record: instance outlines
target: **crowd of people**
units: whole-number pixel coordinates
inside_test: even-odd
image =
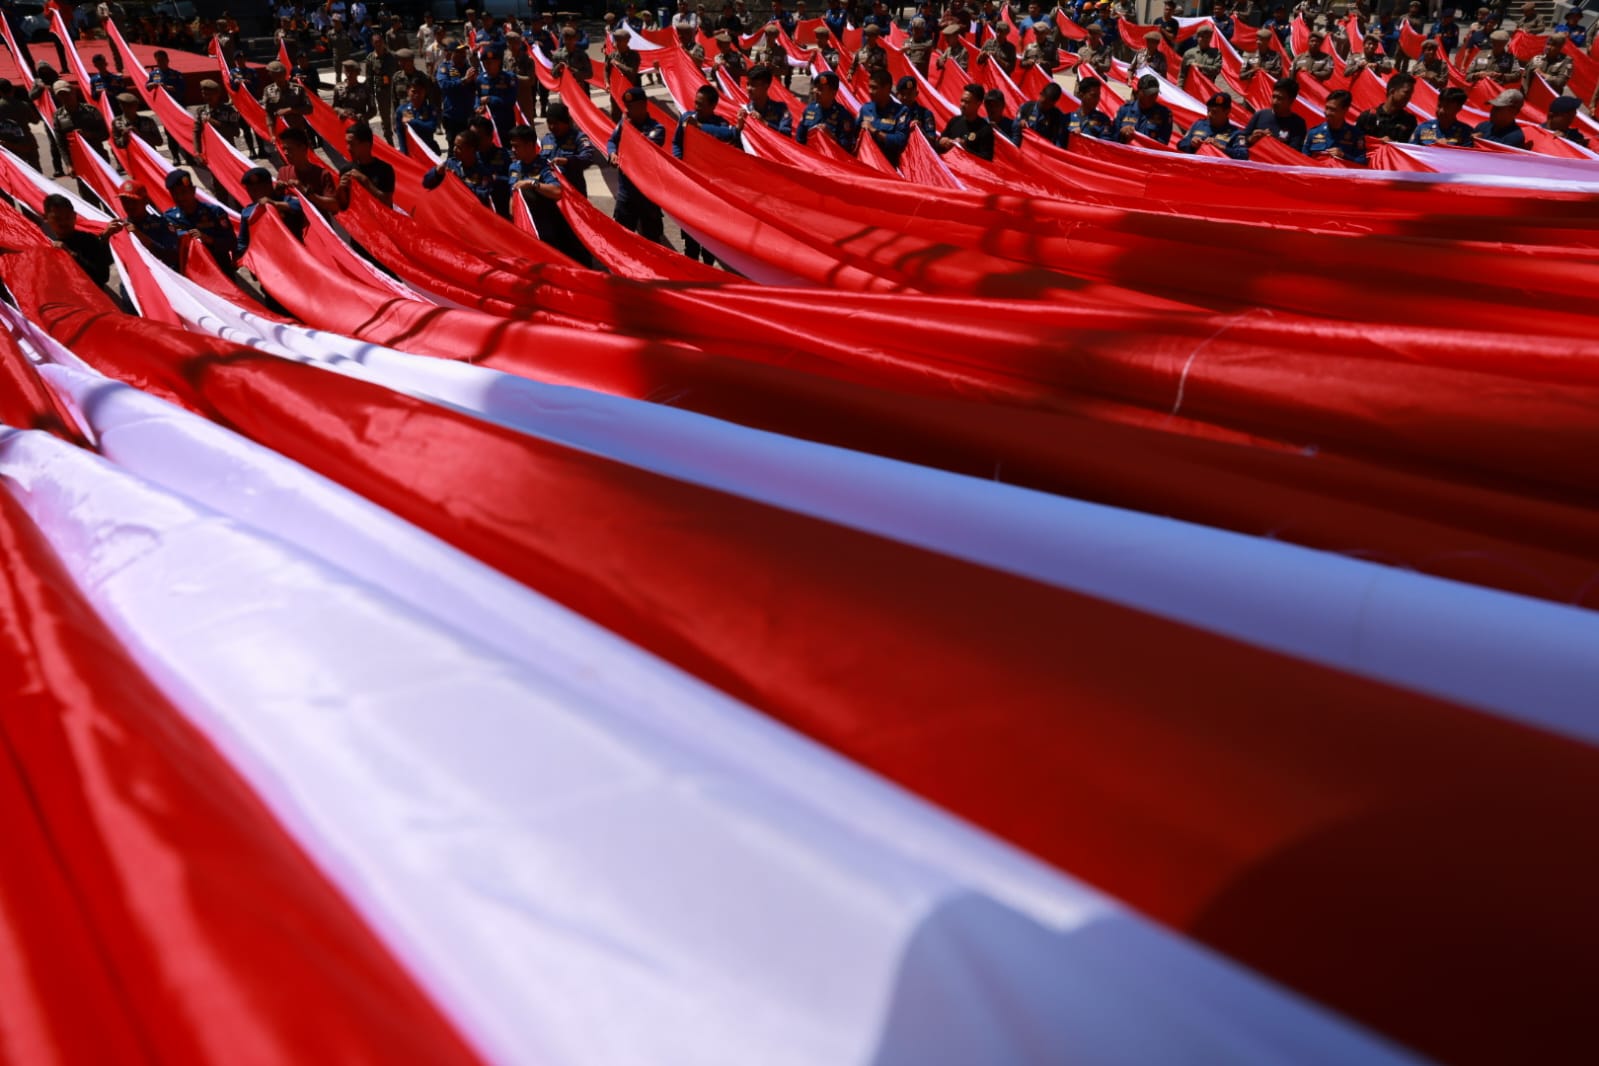
[[[411,22],[378,5],[332,0],[310,9],[286,2],[275,9],[281,61],[256,67],[243,61],[238,24],[226,16],[206,25],[229,73],[200,80],[194,143],[179,143],[146,113],[128,78],[96,54],[88,93],[43,63],[33,102],[0,79],[0,142],[38,166],[38,147],[27,126],[49,93],[55,172],[64,171],[58,145],[74,130],[94,147],[141,138],[190,168],[172,173],[173,209],[152,223],[146,190],[128,182],[119,205],[142,241],[161,257],[175,256],[178,236],[191,233],[229,270],[248,246],[250,217],[271,208],[300,226],[307,206],[336,213],[359,184],[392,203],[395,169],[373,153],[377,136],[405,153],[418,144],[443,157],[422,182],[435,187],[452,176],[501,215],[522,197],[542,236],[582,263],[590,260],[557,206],[564,195],[588,196],[587,171],[618,160],[625,126],[681,157],[688,127],[737,146],[752,123],[804,145],[823,136],[852,153],[866,137],[896,166],[918,132],[938,154],[958,151],[993,160],[999,137],[1020,144],[1027,130],[1062,148],[1075,136],[1134,143],[1146,138],[1191,153],[1206,145],[1238,160],[1267,137],[1305,155],[1361,164],[1380,142],[1469,146],[1480,138],[1520,148],[1526,136],[1517,118],[1534,75],[1560,95],[1548,109],[1547,129],[1580,144],[1569,47],[1589,44],[1576,15],[1526,64],[1514,57],[1499,11],[1485,7],[1465,26],[1448,7],[1430,14],[1415,0],[1404,15],[1306,2],[1294,7],[1219,0],[1204,10],[1210,21],[1185,34],[1178,17],[1200,13],[1173,0],[1140,42],[1123,40],[1131,0],[1082,0],[1048,11],[1037,2],[1003,12],[992,1],[917,4],[913,12],[858,0],[821,0],[813,17],[802,0],[775,0],[755,18],[742,0],[722,4],[719,15],[683,0],[669,18],[629,5],[603,16],[603,29],[546,9],[517,20],[468,11],[448,28],[430,14]],[[646,84],[651,68],[631,42],[647,32],[656,47],[674,37],[706,75],[725,74],[749,101],[732,118],[710,76],[671,130],[655,118]],[[207,126],[267,164],[247,173],[242,232],[234,233],[228,216],[194,194]],[[554,80],[569,71],[585,93],[616,75],[624,82],[608,144],[595,144],[535,68],[543,60]],[[1309,125],[1295,104],[1305,82],[1356,76],[1367,67],[1387,80],[1383,103],[1353,115],[1353,94],[1341,87],[1325,94],[1323,123]],[[614,218],[654,241],[666,241],[664,212],[621,172],[616,175]],[[1213,85],[1203,117],[1181,129],[1161,93],[1193,69]],[[1486,121],[1464,122],[1467,90],[1450,84],[1445,59],[1462,63],[1468,84],[1489,80],[1497,89]],[[944,79],[955,66],[959,113],[941,124],[920,98],[923,78]],[[1014,111],[1004,93],[967,76],[988,62],[1038,89]],[[348,129],[343,144],[328,144],[308,124],[315,93],[324,94]],[[186,83],[163,50],[143,76],[145,85],[185,99]],[[1244,84],[1269,77],[1272,101],[1241,124],[1233,120]],[[275,137],[257,137],[229,99],[230,88],[258,99]],[[1440,88],[1435,117],[1422,122],[1408,105],[1421,80]],[[1231,39],[1241,25],[1252,27],[1256,45],[1225,65],[1218,37]],[[891,75],[888,48],[897,48],[922,77]],[[1515,24],[1529,32],[1551,32],[1528,3]],[[1424,43],[1417,58],[1406,58],[1398,46],[1405,26]],[[1291,47],[1294,16],[1309,25],[1309,46]],[[712,262],[711,254],[684,234],[685,253]],[[860,30],[860,48],[840,52],[850,30]],[[114,104],[111,122],[95,104],[103,96]],[[321,81],[323,67],[336,75],[330,90]],[[858,108],[844,103],[850,89],[861,98]]]

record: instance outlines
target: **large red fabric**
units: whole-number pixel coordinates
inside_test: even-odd
[[[1216,458],[1276,487],[1222,492],[1217,478],[1183,477],[1174,483],[1206,487],[1174,513],[1173,455],[1149,456],[1151,442],[1131,443],[1123,432],[968,405],[976,397],[1182,432],[1184,423],[1168,410],[1146,413],[1045,381],[1046,368],[1105,394],[1138,397],[1136,381],[1156,352],[1169,348],[1168,383],[1181,372],[1185,399],[1201,413],[1221,410],[1211,397],[1217,385],[1260,403],[1270,378],[1249,382],[1260,356],[1222,336],[1235,327],[1195,324],[1191,340],[1150,338],[1143,358],[1125,358],[1126,321],[1040,317],[1034,342],[1010,325],[1021,304],[986,325],[957,304],[900,297],[891,307],[852,306],[843,294],[768,296],[765,290],[726,286],[707,298],[610,282],[605,314],[637,335],[713,344],[722,359],[630,339],[547,332],[543,343],[519,340],[526,325],[505,322],[494,351],[454,335],[449,312],[386,302],[380,292],[359,300],[349,288],[330,314],[315,295],[327,285],[298,271],[281,281],[282,227],[270,225],[254,240],[252,255],[271,255],[259,271],[282,299],[315,325],[446,357],[467,356],[515,373],[630,396],[672,395],[678,404],[728,420],[976,474],[1002,466],[1008,480],[1076,495],[1080,494],[1340,550],[1353,549],[1471,581],[1566,600],[1588,597],[1598,527],[1580,513],[1465,486],[1396,477],[1376,467],[1347,477],[1332,460],[1274,466],[1279,460],[1228,453]],[[1067,330],[1104,349],[1091,379],[1061,363],[1055,338]],[[1324,376],[1337,368],[1366,393],[1357,403],[1384,402],[1363,360],[1340,363],[1307,359]],[[963,400],[940,406],[860,392],[798,373]],[[1371,337],[1353,328],[1336,346],[1379,354],[1395,347],[1421,352],[1395,335]],[[1235,328],[1244,339],[1258,327],[1290,353],[1296,342],[1270,322]],[[1319,490],[1341,502],[1292,496],[1324,476],[1334,479]],[[1184,355],[1202,340],[1219,365],[1199,365]],[[1313,411],[1296,402],[1290,422],[1303,428]],[[715,341],[719,337],[763,336],[763,346]],[[783,304],[791,307],[795,325],[772,321]],[[1423,501],[1431,519],[1419,524],[1408,516]],[[1117,457],[1096,474],[1087,456]],[[763,369],[736,356],[768,358],[776,369]],[[974,365],[981,352],[991,353],[992,373]],[[1290,384],[1272,403],[1301,399]],[[1062,441],[1086,435],[1081,447],[1064,448]],[[1483,352],[1500,352],[1496,338],[1484,342]],[[1333,426],[1322,409],[1316,424]],[[862,350],[862,337],[881,338]],[[1320,330],[1307,323],[1306,341]]]
[[[577,195],[563,182],[564,195],[559,202],[561,212],[581,242],[607,269],[621,276],[640,281],[691,281],[722,285],[734,279],[725,272],[690,259],[624,228],[606,216],[585,197]],[[524,209],[516,212],[513,218],[517,225],[531,232],[531,217]]]
[[[1131,210],[1093,214],[1103,224],[1091,226],[1082,222],[1093,212],[1060,202],[1028,203],[1030,215],[1074,215],[1078,224],[1064,229],[1023,223],[1016,214],[997,210],[986,196],[921,190],[909,183],[863,179],[846,186],[817,189],[798,171],[745,155],[701,136],[689,137],[683,167],[725,193],[736,190],[741,208],[799,238],[831,239],[836,255],[926,291],[980,291],[989,296],[1032,291],[1064,293],[1078,286],[1059,279],[1070,276],[1112,287],[1132,303],[1144,292],[1217,306],[1237,301],[1337,317],[1378,315],[1391,322],[1454,320],[1460,328],[1495,328],[1522,298],[1567,293],[1577,300],[1599,279],[1599,264],[1549,254],[1514,257],[1443,242],[1431,247],[1416,241],[1393,241],[1381,279],[1364,272],[1386,239],[1360,239],[1259,226],[1247,227]],[[1548,334],[1590,336],[1591,320],[1585,314],[1556,312],[1539,322]],[[1214,269],[1202,272],[1172,271],[1151,285],[1147,264],[1190,262],[1201,256]],[[1281,272],[1283,261],[1316,261],[1323,271],[1312,285]],[[650,173],[664,195],[677,195],[684,183],[658,165]],[[935,240],[966,252],[947,251],[938,259],[913,258],[921,240]],[[1027,276],[1015,272],[1021,265],[1055,273]]]
[[[63,407],[54,394],[45,384],[11,332],[0,332],[0,424],[14,428],[44,430],[70,443],[86,447],[91,445],[74,417]]]
[[[0,806],[7,836],[0,854],[0,941],[6,963],[0,994],[6,1057],[21,1062],[213,1063],[251,1057],[264,1061],[474,1062],[470,1049],[224,760],[153,687],[77,592],[41,535],[7,492],[0,492]]]
[[[1599,783],[1590,749],[1119,608],[551,445],[358,381],[285,360],[239,355],[225,345],[181,359],[172,371],[235,428],[326,474],[865,764],[1095,882],[1149,913],[1427,1052],[1483,1062],[1539,1040],[1554,1050],[1588,1029],[1580,975],[1596,946],[1588,917],[1599,854],[1579,846]],[[30,310],[52,293],[43,317],[96,362],[115,333],[80,321],[121,316],[69,305],[43,260],[26,260],[6,273]],[[1463,1019],[1458,1006],[1479,997],[1494,1004]],[[1537,787],[1484,790],[1483,781],[1537,782]],[[146,360],[168,358],[155,343],[140,350]]]

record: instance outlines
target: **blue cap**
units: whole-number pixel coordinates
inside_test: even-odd
[[[192,177],[187,170],[180,168],[175,168],[166,175],[164,182],[167,191],[174,191],[185,182],[193,183]]]

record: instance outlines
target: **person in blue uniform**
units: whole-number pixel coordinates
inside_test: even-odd
[[[1547,119],[1544,128],[1582,147],[1591,147],[1588,139],[1573,126],[1581,103],[1574,97],[1565,96],[1557,99],[1547,109]]]
[[[984,113],[997,133],[1014,143],[1019,143],[1020,135],[1016,126],[1014,117],[1006,115],[1007,100],[1003,92],[997,89],[990,89],[984,94],[983,105]]]
[[[132,84],[124,75],[110,71],[104,53],[95,53],[92,58],[94,69],[90,76],[90,95],[97,100],[104,94],[109,93],[113,99],[119,93],[132,90]]]
[[[958,147],[985,160],[993,160],[995,145],[995,129],[982,112],[985,93],[984,87],[976,83],[970,83],[964,86],[960,99],[960,111],[947,125],[933,147],[942,155]]]
[[[840,82],[837,73],[827,71],[817,74],[813,82],[814,100],[805,107],[794,139],[801,144],[807,143],[811,129],[823,128],[846,152],[853,152],[858,132],[858,121],[836,100]]]
[[[466,129],[477,99],[477,83],[475,71],[470,62],[468,47],[452,38],[445,45],[448,57],[437,69],[435,76],[442,98],[442,120],[447,141],[453,143],[456,134]]]
[[[1015,121],[1018,144],[1023,130],[1031,130],[1053,145],[1063,148],[1067,145],[1070,134],[1069,118],[1058,106],[1063,93],[1058,83],[1050,81],[1041,88],[1037,99],[1023,102]],[[1085,84],[1098,82],[1091,80]]]
[[[1174,120],[1171,110],[1159,102],[1160,82],[1154,75],[1143,75],[1138,81],[1134,98],[1128,101],[1118,110],[1115,120],[1118,139],[1124,143],[1131,142],[1135,133],[1148,137],[1162,144],[1169,143],[1173,130]]]
[[[122,213],[127,225],[144,247],[172,268],[177,269],[178,238],[163,216],[153,210],[148,191],[143,184],[130,179],[122,181],[117,190],[117,196]]]
[[[1490,102],[1489,118],[1475,127],[1476,137],[1513,148],[1526,148],[1526,138],[1516,121],[1525,101],[1522,91],[1511,89],[1501,93]]]
[[[1436,39],[1441,46],[1446,57],[1451,56],[1460,49],[1460,26],[1455,20],[1455,10],[1446,6],[1440,13],[1437,21],[1427,33],[1427,39]]]
[[[1336,90],[1328,95],[1325,105],[1326,122],[1310,130],[1305,142],[1304,153],[1313,158],[1324,155],[1352,163],[1364,165],[1367,161],[1365,138],[1355,125],[1347,121],[1347,114],[1352,102],[1352,94],[1346,90]]]
[[[613,218],[625,228],[658,244],[667,245],[661,208],[642,193],[632,182],[625,171],[619,171],[617,192],[614,203]],[[631,86],[623,93],[624,115],[607,143],[607,157],[613,165],[620,165],[619,151],[624,126],[631,126],[647,139],[664,148],[666,138],[665,127],[650,115],[645,89]]]
[[[187,170],[179,168],[167,173],[165,185],[176,206],[163,213],[163,217],[171,231],[180,238],[192,233],[225,272],[233,272],[235,263],[236,238],[231,220],[220,206],[200,201],[191,176]]]
[[[1178,150],[1190,154],[1197,152],[1200,146],[1208,142],[1225,153],[1231,159],[1248,160],[1248,141],[1243,129],[1233,124],[1230,117],[1232,99],[1227,93],[1219,92],[1212,95],[1206,102],[1206,117],[1195,122],[1178,144]]]
[[[691,126],[729,145],[741,147],[743,142],[737,129],[715,111],[720,99],[720,92],[709,84],[700,86],[695,95],[695,110],[683,115],[674,134],[672,145],[672,155],[681,160],[684,155],[684,142],[686,129]],[[709,250],[700,245],[694,237],[684,232],[684,254],[692,259],[697,258],[710,265],[714,265],[716,260]]]
[[[407,87],[407,100],[396,109],[395,124],[400,152],[409,154],[409,138],[404,135],[408,129],[419,141],[433,151],[438,152],[440,148],[437,138],[442,118],[440,111],[429,99],[432,83],[428,76],[419,74]]]
[[[1412,143],[1425,146],[1438,144],[1469,148],[1474,144],[1475,134],[1470,125],[1459,120],[1459,114],[1469,98],[1466,89],[1452,86],[1440,93],[1435,118],[1420,124],[1412,138]]]
[[[246,201],[240,213],[240,227],[235,249],[235,260],[241,260],[249,248],[252,221],[259,218],[264,209],[277,209],[293,234],[298,235],[305,231],[306,221],[302,206],[298,198],[275,188],[272,172],[264,167],[253,167],[242,175],[240,180],[246,194]]]
[[[1295,77],[1278,78],[1273,87],[1271,107],[1256,110],[1244,128],[1246,145],[1250,147],[1268,138],[1276,139],[1296,151],[1302,152],[1308,132],[1306,120],[1294,111],[1294,104],[1299,92],[1299,83]]]
[[[541,140],[541,151],[550,166],[554,167],[580,195],[587,197],[586,169],[601,164],[600,153],[587,135],[577,128],[572,119],[569,108],[563,103],[554,103],[546,111],[547,132]]]
[[[514,127],[519,80],[516,74],[504,68],[504,45],[496,43],[484,48],[482,58],[482,69],[476,80],[477,101],[479,108],[486,109],[492,119],[502,142],[508,137],[509,130]]]
[[[1112,119],[1103,112],[1100,107],[1103,89],[1102,83],[1097,79],[1086,79],[1079,82],[1076,90],[1081,105],[1067,117],[1068,135],[1081,135],[1101,140],[1113,141],[1118,139],[1116,126]]]
[[[897,166],[911,133],[911,116],[909,110],[892,96],[893,79],[886,69],[874,69],[869,78],[870,100],[863,105],[858,117],[861,131],[872,138],[891,163]]]
[[[427,189],[437,188],[444,180],[446,174],[455,174],[483,205],[497,210],[506,200],[506,174],[483,159],[479,153],[479,137],[469,128],[456,135],[452,147],[452,156],[423,175],[422,185]]]
[[[185,99],[186,83],[183,74],[171,66],[168,53],[163,50],[157,50],[154,54],[155,66],[147,70],[146,91],[164,87],[181,106]],[[184,157],[182,150],[172,131],[168,128],[166,137],[169,153],[173,159],[181,161]]]
[[[593,267],[593,261],[589,252],[573,231],[558,206],[564,194],[557,171],[540,149],[538,134],[531,126],[519,125],[512,130],[509,137],[512,158],[508,168],[507,181],[511,196],[522,196],[527,204],[540,240],[564,254],[582,266]]]
[[[774,79],[774,73],[771,67],[766,65],[757,65],[750,70],[746,85],[751,100],[735,124],[741,132],[751,117],[785,137],[792,137],[792,114],[785,104],[771,97],[770,89]]]
[[[936,138],[936,122],[932,111],[919,103],[919,84],[914,76],[907,75],[900,78],[895,86],[895,96],[906,107],[910,115],[910,125],[921,130],[931,144]]]

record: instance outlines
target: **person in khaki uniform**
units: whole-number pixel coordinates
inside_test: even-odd
[[[906,59],[924,76],[928,76],[934,43],[929,35],[925,18],[918,16],[912,19],[910,26],[910,38],[901,46],[901,50]]]
[[[303,130],[307,128],[306,117],[311,113],[312,105],[303,86],[288,81],[286,67],[280,62],[274,61],[265,65],[267,83],[262,92],[261,103],[271,129],[276,119],[281,118],[292,128]]]
[[[342,76],[333,93],[332,105],[339,118],[345,121],[369,122],[376,113],[376,105],[369,85],[359,79],[361,65],[357,60],[349,59],[342,66]]]
[[[1002,21],[992,25],[993,34],[981,47],[978,58],[979,62],[995,62],[1008,76],[1015,73],[1019,58],[1015,43],[1009,40],[1009,26]]]
[[[209,125],[217,129],[218,133],[231,144],[236,142],[243,129],[243,121],[238,111],[227,98],[219,82],[209,79],[201,80],[200,87],[203,102],[193,110],[195,121],[195,136],[192,152],[197,157],[203,154],[203,134],[205,126]]]
[[[629,86],[642,85],[642,61],[639,53],[631,47],[631,30],[622,25],[612,32],[613,50],[604,60],[608,80],[612,70],[618,71]],[[620,118],[618,113],[612,118]]]
[[[840,54],[832,42],[830,30],[825,26],[819,26],[814,29],[815,45],[808,46],[807,50],[825,61],[830,69],[836,69],[840,58]]]
[[[763,40],[752,50],[751,59],[754,65],[768,67],[776,77],[780,77],[786,87],[792,84],[793,70],[788,61],[788,54],[781,41],[781,28],[774,22],[766,25],[763,30]]]
[[[1344,66],[1344,74],[1346,78],[1353,78],[1368,68],[1381,77],[1394,73],[1395,61],[1380,51],[1380,39],[1374,34],[1368,34],[1363,37],[1361,54],[1349,57]]]
[[[1239,76],[1241,80],[1248,81],[1259,75],[1264,74],[1273,82],[1283,76],[1283,62],[1281,53],[1271,45],[1277,40],[1271,32],[1259,32],[1257,36],[1257,47],[1255,51],[1242,54]]]
[[[732,33],[727,30],[720,30],[714,38],[718,50],[711,58],[711,66],[726,70],[736,81],[742,79],[747,70],[747,61],[743,52],[736,46]]]
[[[887,69],[888,59],[887,53],[880,43],[881,30],[874,23],[863,28],[862,46],[853,56],[853,64],[868,71]]]
[[[1524,83],[1529,89],[1534,75],[1542,76],[1557,96],[1562,95],[1574,71],[1574,60],[1564,52],[1569,39],[1566,34],[1557,32],[1548,36],[1545,51],[1531,58],[1526,65]]]
[[[1448,67],[1437,39],[1428,39],[1422,44],[1420,57],[1409,62],[1407,72],[1421,80],[1427,82],[1440,92],[1448,87],[1449,77]]]
[[[1333,58],[1320,50],[1326,35],[1319,31],[1313,31],[1310,35],[1306,51],[1295,58],[1292,68],[1294,72],[1303,72],[1324,83],[1333,76],[1334,68]]]
[[[1088,40],[1081,45],[1078,54],[1080,64],[1085,64],[1102,78],[1108,78],[1112,72],[1113,50],[1105,43],[1103,30],[1100,24],[1096,22],[1087,28]]]
[[[1144,37],[1145,47],[1133,53],[1129,63],[1130,71],[1135,72],[1146,68],[1160,77],[1165,78],[1169,75],[1168,62],[1165,54],[1160,48],[1163,36],[1157,31],[1150,31]]]
[[[589,91],[589,84],[594,72],[593,60],[579,42],[576,25],[569,23],[562,28],[562,46],[551,56],[553,73],[558,80],[564,70],[569,70],[587,95]]]
[[[1468,83],[1475,85],[1482,80],[1491,80],[1506,86],[1519,86],[1524,81],[1524,68],[1509,49],[1510,34],[1503,30],[1496,30],[1489,37],[1490,49],[1486,52],[1480,53],[1471,63],[1466,73]]]
[[[111,141],[118,149],[128,149],[132,137],[137,136],[153,147],[159,148],[162,140],[162,129],[152,116],[140,111],[141,99],[132,93],[120,93],[114,98],[119,110],[112,123],[111,130]]]
[[[393,143],[393,124],[394,102],[393,77],[398,68],[398,60],[390,50],[383,33],[373,33],[371,37],[372,49],[365,61],[367,86],[373,95],[386,142]]]
[[[1220,49],[1214,46],[1214,31],[1209,24],[1199,26],[1195,34],[1196,42],[1195,46],[1187,52],[1183,59],[1179,78],[1185,77],[1188,69],[1195,69],[1213,81],[1221,77],[1223,64],[1223,58]]]
[[[1537,4],[1530,1],[1522,5],[1516,24],[1517,29],[1530,35],[1543,35],[1547,33],[1551,26],[1550,20],[1539,13]]]
[[[938,54],[936,66],[941,70],[951,61],[962,70],[967,72],[970,68],[970,53],[960,38],[960,30],[956,25],[948,24],[940,29],[945,45],[944,50]]]
[[[1059,45],[1054,27],[1051,23],[1045,21],[1037,23],[1033,26],[1034,42],[1028,45],[1018,62],[1019,69],[1023,70],[1035,66],[1051,77],[1060,64]]]

